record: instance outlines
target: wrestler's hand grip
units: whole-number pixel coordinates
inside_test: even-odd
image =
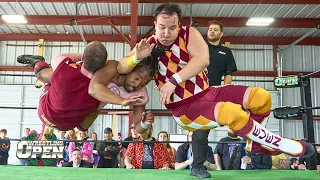
[[[141,121],[144,123],[146,120],[147,113],[145,113]]]

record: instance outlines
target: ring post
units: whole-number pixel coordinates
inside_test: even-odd
[[[312,109],[307,109],[306,108],[305,113],[302,114],[303,127],[304,137],[311,143],[315,143],[314,133],[313,118]],[[310,76],[309,76],[302,78],[302,86],[300,87],[301,101],[301,107],[303,108],[308,107],[312,107],[311,91],[310,82]],[[308,158],[306,158],[306,163],[307,169],[312,170],[316,170],[317,163],[316,160],[317,160],[316,153],[314,155]]]

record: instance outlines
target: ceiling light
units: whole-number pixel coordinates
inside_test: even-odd
[[[252,17],[254,18],[250,18],[247,22],[246,25],[249,26],[267,26],[271,24],[274,20],[274,18],[268,17]]]
[[[22,15],[2,15],[2,19],[8,23],[27,23],[27,19]]]

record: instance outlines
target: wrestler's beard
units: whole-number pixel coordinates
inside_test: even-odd
[[[128,84],[125,84],[124,86],[124,90],[128,93],[135,91],[137,89],[135,87]]]
[[[210,38],[211,37],[207,36],[208,41],[212,43],[219,41],[220,41],[221,37],[220,39],[220,35],[218,36],[214,36],[216,37]]]
[[[235,139],[239,136],[235,133],[232,133],[228,132],[228,136],[231,138]]]

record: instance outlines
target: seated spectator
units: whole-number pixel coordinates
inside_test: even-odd
[[[0,165],[7,165],[8,163],[9,152],[11,143],[10,142],[9,138],[6,137],[7,133],[7,130],[5,129],[1,129],[0,132]]]
[[[167,149],[167,150],[169,153],[171,159],[170,168],[174,169],[175,162],[176,150],[175,148],[171,147],[169,143],[167,142],[165,145]],[[158,141],[169,141],[169,136],[167,132],[165,131],[161,131],[158,135]]]
[[[72,151],[71,155],[71,159],[72,159],[70,162],[66,162],[62,164],[62,167],[72,167],[79,168],[77,167],[84,168],[93,168],[93,167],[92,163],[90,163],[84,160],[82,160],[82,154],[80,149],[76,148]]]
[[[271,156],[264,155],[251,152],[248,152],[247,155],[242,158],[241,170],[242,169],[250,170],[257,169],[271,169],[272,165],[272,160]]]
[[[134,125],[133,123],[130,127],[131,136],[128,137],[123,140],[125,141],[129,141],[127,142],[123,142],[122,147],[122,153],[121,151],[122,156],[125,154],[128,147],[130,141],[134,141],[135,140],[139,137]],[[120,159],[120,163],[121,167],[126,168],[124,161],[124,158],[121,157]]]
[[[66,138],[70,140],[76,140],[77,139],[75,130],[73,129],[66,132]]]
[[[290,161],[290,169],[295,170],[306,170],[306,165],[302,163],[300,165],[299,159],[295,158],[291,158]]]
[[[98,151],[97,151],[99,147],[99,142],[94,142],[92,143],[91,144],[93,148],[93,167],[96,168],[97,168],[99,160],[100,156],[99,158]],[[94,141],[95,141],[99,140],[97,139],[97,135],[94,131],[91,135],[91,139]]]
[[[72,156],[72,155],[73,150],[77,148],[81,150],[81,155],[83,160],[90,162],[93,160],[91,159],[92,153],[92,147],[90,143],[88,142],[70,142],[68,149],[69,155],[69,160],[70,162],[72,159],[72,157],[71,158],[70,155]],[[82,140],[86,137],[85,136],[84,132],[80,131],[78,131],[76,132],[77,140]]]
[[[272,156],[272,169],[290,169],[289,161],[288,160],[284,153],[274,156]]]
[[[25,140],[28,136],[30,132],[30,128],[25,128],[24,131],[24,135],[21,139],[21,140]],[[19,165],[23,165],[23,166],[27,165],[27,161],[24,159],[18,159],[18,163]]]
[[[92,140],[90,136],[89,138],[89,134],[87,130],[86,132],[85,130],[84,135],[85,133],[84,138],[85,136],[84,140]]]
[[[88,141],[92,141],[91,137],[89,137],[88,131],[84,131],[84,139],[82,140]],[[93,152],[91,155],[91,162],[89,163],[93,163]],[[92,147],[93,149],[94,147],[94,142],[90,142],[90,143]]]
[[[135,127],[133,123],[130,127],[131,134],[132,135],[124,139],[124,141],[133,141],[137,139],[139,137],[137,131],[136,132]],[[123,142],[123,143],[122,147],[126,149],[127,149],[127,148],[129,144],[129,142]],[[124,153],[125,155],[125,152]]]
[[[320,146],[315,146],[317,153],[317,170],[320,171]]]
[[[28,136],[30,133],[30,128],[25,128],[24,131],[24,135],[21,139],[21,140],[25,140]]]
[[[63,159],[64,162],[68,162],[69,161],[69,157],[68,146],[66,142],[64,142],[64,146],[63,155],[64,156]],[[66,131],[58,131],[58,135],[57,140],[67,140],[66,136],[65,138]]]
[[[115,141],[111,138],[113,137],[112,129],[108,127],[106,129],[105,127],[104,133],[105,141],[110,141],[108,142],[103,142],[99,144],[98,153],[98,154],[100,157],[97,168],[117,168],[118,166],[118,161],[117,157],[120,151],[119,144],[116,142],[109,142],[111,141]]]
[[[192,168],[193,158],[192,150],[192,146],[191,142],[192,140],[192,136],[193,132],[189,132],[188,134],[187,141],[189,143],[185,143],[179,146],[176,154],[175,163],[175,170],[190,169]],[[207,170],[212,170],[216,169],[216,166],[214,161],[212,148],[209,146],[207,146],[207,149],[206,160],[203,165],[205,166]]]
[[[147,143],[155,140],[152,136],[153,128],[151,125],[148,130],[144,133],[143,134],[139,134],[139,139],[138,137],[137,141],[144,141],[144,143],[130,143],[127,150],[125,154],[125,164],[127,169],[155,169],[170,170],[169,165],[171,161],[170,156],[166,148],[163,144],[157,143]]]
[[[218,143],[215,149],[214,154],[214,159],[217,166],[217,170],[231,170],[242,169],[240,168],[241,162],[241,158],[245,155],[245,151],[243,145],[234,143],[222,143]],[[230,129],[228,129],[228,136],[224,138],[220,139],[220,141],[218,142],[229,142],[242,141],[242,139],[234,132]]]
[[[39,133],[35,130],[31,130],[29,134],[29,136],[32,135],[36,136],[35,137],[35,139],[38,139],[40,135],[41,134],[37,134]]]

